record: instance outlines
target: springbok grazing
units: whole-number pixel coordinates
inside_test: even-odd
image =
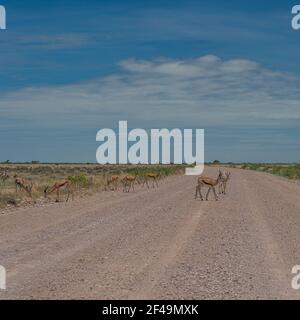
[[[56,191],[56,202],[59,202],[59,193],[62,188],[64,188],[67,192],[67,197],[66,202],[68,202],[70,194],[71,194],[72,198],[72,201],[74,198],[73,191],[71,187],[71,181],[67,179],[65,180],[59,181],[55,183],[52,187],[46,186],[44,190],[44,195],[46,199],[48,196],[49,195],[55,191]]]
[[[105,190],[107,190],[107,188],[109,188],[112,184],[113,189],[111,190],[115,191],[118,190],[119,184],[119,176],[115,175],[114,175],[110,177],[109,177],[106,182]]]
[[[17,195],[18,190],[22,190],[22,189],[27,192],[31,199],[32,197],[32,191],[33,183],[25,180],[25,179],[20,178],[16,175],[14,175],[15,182],[15,186],[16,194]]]
[[[158,173],[147,173],[144,175],[144,179],[143,186],[146,184],[149,190],[149,187],[148,180],[152,179],[152,187],[154,187],[156,183],[157,188],[158,186],[158,181],[160,177],[160,174]]]
[[[10,176],[9,175],[7,171],[6,170],[0,174],[0,179],[2,180],[2,184],[5,185],[6,181],[7,180],[8,180]]]
[[[214,179],[209,177],[201,176],[198,179],[198,183],[196,187],[195,200],[197,197],[199,192],[199,194],[201,199],[203,202],[203,198],[201,192],[201,187],[206,186],[208,187],[208,190],[206,196],[206,200],[208,200],[208,196],[211,190],[213,190],[215,197],[216,202],[218,199],[215,188],[221,181],[222,177],[222,174],[220,170],[218,176],[216,179]]]
[[[134,186],[134,185],[137,180],[137,176],[126,175],[126,176],[121,179],[121,181],[123,185],[123,192],[130,192],[131,188],[134,192],[135,191]],[[127,188],[128,186],[128,190]]]
[[[222,176],[222,178],[220,183],[219,184],[219,194],[224,194],[225,196],[226,192],[227,183],[230,178],[230,172],[226,172],[224,177],[223,173]]]

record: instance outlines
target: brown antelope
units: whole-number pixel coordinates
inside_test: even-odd
[[[148,179],[152,179],[152,187],[154,187],[156,183],[157,188],[158,186],[158,181],[160,177],[160,174],[158,173],[147,173],[144,175],[144,179],[143,186],[146,184],[149,190],[149,188]]]
[[[29,182],[24,179],[20,178],[16,175],[14,175],[15,182],[15,186],[16,194],[17,195],[18,190],[22,190],[22,189],[27,192],[31,199],[32,197],[32,191],[33,183],[31,182]]]
[[[219,184],[219,194],[224,194],[225,196],[226,192],[227,183],[230,178],[230,172],[226,172],[224,177],[222,174],[222,178],[220,183]]]
[[[109,177],[106,182],[105,190],[112,185],[113,187],[112,191],[113,190],[114,191],[118,190],[119,184],[119,176],[115,175],[114,175],[110,177]]]
[[[74,198],[73,191],[71,187],[71,181],[67,179],[65,180],[59,181],[55,183],[52,187],[46,186],[44,190],[44,195],[46,199],[48,196],[49,195],[55,191],[56,191],[56,202],[59,202],[59,193],[60,189],[64,188],[67,192],[67,197],[66,202],[68,202],[70,194],[71,194],[72,198],[72,201]]]
[[[8,180],[10,176],[9,175],[7,171],[6,170],[0,174],[0,178],[2,181],[3,185],[5,185],[6,180]]]
[[[201,187],[206,186],[208,187],[208,190],[206,196],[206,200],[208,200],[208,196],[211,190],[213,190],[215,197],[216,202],[218,199],[215,188],[221,181],[222,177],[222,174],[220,170],[217,179],[209,178],[211,177],[200,176],[198,179],[198,183],[196,187],[195,200],[197,197],[199,192],[199,196],[203,202],[203,198],[201,192]]]
[[[128,175],[126,176],[121,179],[121,181],[123,185],[123,192],[130,192],[130,188],[131,189],[134,191],[135,191],[134,186],[135,182],[137,181],[137,177],[136,176],[132,176]],[[128,189],[126,188],[129,187]]]

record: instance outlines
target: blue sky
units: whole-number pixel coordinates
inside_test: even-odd
[[[113,1],[66,1],[0,0],[7,10],[7,31],[0,31],[0,149],[0,160],[23,161],[39,160],[44,161],[94,162],[97,145],[95,138],[97,130],[106,127],[115,128],[119,120],[128,120],[131,127],[155,128],[159,127],[202,128],[206,129],[206,160],[277,162],[300,162],[299,142],[300,134],[300,59],[300,32],[291,29],[291,8],[298,2],[285,0],[268,2],[256,1]]]

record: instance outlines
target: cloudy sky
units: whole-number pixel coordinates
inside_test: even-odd
[[[267,3],[260,1],[206,1],[141,1],[96,1],[62,0],[42,1],[0,0],[7,10],[7,30],[0,33],[0,161],[47,161],[94,162],[97,145],[95,140],[96,132],[102,128],[116,128],[119,120],[127,120],[130,128],[204,128],[206,140],[206,160],[277,162],[300,162],[300,37],[300,32],[291,29],[291,10],[295,2],[284,0]]]

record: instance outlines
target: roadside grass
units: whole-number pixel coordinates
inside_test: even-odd
[[[253,170],[258,171],[270,173],[279,176],[285,177],[291,179],[300,179],[300,164],[270,164],[250,163],[246,163],[234,167],[239,167],[243,169]]]
[[[8,205],[12,206],[21,205],[31,200],[24,190],[16,193],[13,175],[17,174],[20,177],[33,183],[32,196],[34,201],[44,201],[44,190],[46,186],[51,186],[57,181],[68,178],[72,182],[74,193],[80,196],[86,195],[90,195],[96,192],[104,191],[107,180],[111,175],[118,175],[120,178],[126,175],[132,175],[137,176],[140,181],[146,173],[159,173],[161,177],[164,177],[176,174],[184,174],[185,165],[107,165],[85,164],[0,164],[0,173],[7,171],[10,177],[4,184],[0,180],[0,208],[4,208]],[[62,189],[62,199],[64,196],[64,192]]]

